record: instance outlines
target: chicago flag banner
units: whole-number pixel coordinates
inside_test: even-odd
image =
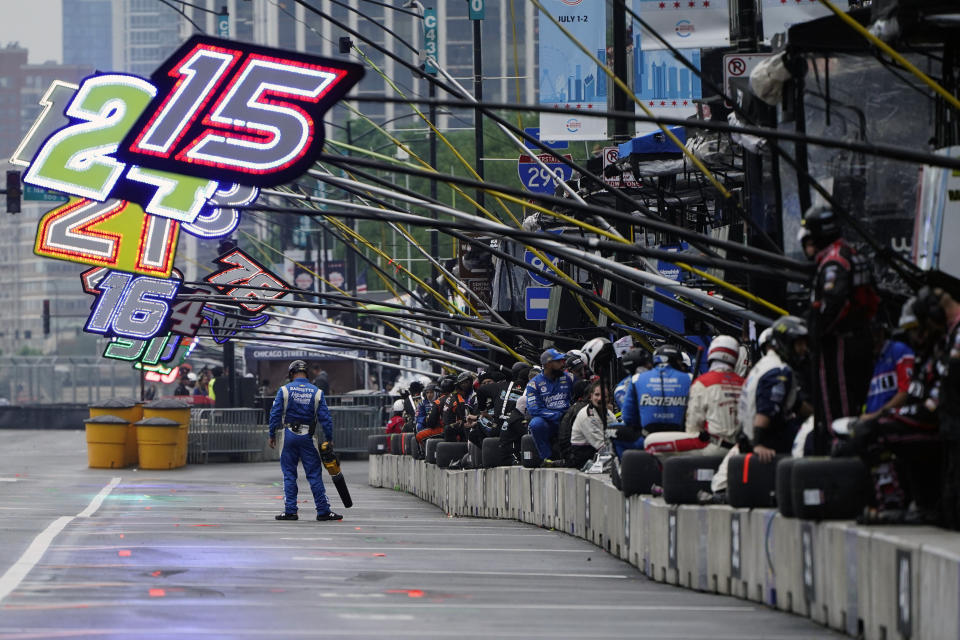
[[[539,93],[541,105],[559,108],[583,110],[585,116],[592,112],[605,111],[607,107],[608,79],[602,68],[581,51],[548,17],[540,15],[539,20],[539,58],[540,64]],[[606,0],[541,0],[543,7],[567,30],[602,62],[606,63]],[[542,113],[540,121],[540,137],[544,140],[604,140],[607,136],[606,117],[591,118],[568,114]]]

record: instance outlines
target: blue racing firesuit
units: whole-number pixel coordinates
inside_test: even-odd
[[[281,461],[284,484],[285,514],[297,514],[297,464],[302,461],[305,473],[310,485],[318,515],[327,515],[330,511],[322,478],[322,464],[312,434],[319,423],[327,441],[333,441],[333,422],[321,391],[304,378],[298,378],[278,389],[269,417],[269,433],[271,440],[282,425],[285,429]]]
[[[621,420],[628,428],[642,429],[643,435],[660,431],[683,431],[685,427],[685,414],[691,380],[690,375],[676,369],[665,363],[660,363],[649,370],[633,376],[626,388],[621,407]],[[644,447],[642,437],[633,442],[618,440],[613,441],[619,458],[624,449]]]
[[[434,402],[427,400],[425,395],[423,399],[420,403],[417,408],[415,416],[415,432],[418,433],[424,429],[424,422]]]
[[[528,424],[528,429],[533,437],[542,461],[551,458],[551,439],[556,437],[561,419],[571,404],[572,393],[575,377],[567,372],[562,372],[555,380],[551,380],[541,373],[530,380],[525,389],[526,409],[531,418]]]

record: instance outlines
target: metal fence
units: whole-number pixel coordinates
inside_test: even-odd
[[[191,409],[191,422],[188,434],[188,463],[208,463],[211,456],[218,458],[238,459],[245,462],[254,462],[279,459],[279,449],[270,449],[268,445],[268,429],[264,421],[263,412],[258,409],[204,409]]]
[[[191,412],[191,423],[189,431],[188,462],[192,464],[207,463],[212,458],[252,462],[278,460],[282,446],[282,434],[278,434],[277,449],[270,449],[268,445],[268,427],[263,409],[232,409],[194,408]],[[367,436],[383,433],[385,421],[385,410],[389,408],[390,397],[386,396],[364,396],[360,403],[342,402],[343,398],[354,399],[354,396],[331,396],[329,408],[334,425],[334,442],[338,453],[362,453],[367,451]]]
[[[4,367],[0,368],[0,397],[14,405],[89,404],[117,397],[140,397],[140,374],[128,362],[92,356],[8,356],[3,358]]]

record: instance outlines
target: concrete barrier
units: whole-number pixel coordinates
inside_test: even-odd
[[[851,522],[815,522],[784,518],[774,510],[668,505],[659,498],[637,495],[625,500],[605,476],[589,475],[566,469],[528,469],[517,467],[448,471],[404,455],[370,456],[368,481],[371,485],[406,491],[434,504],[453,516],[513,519],[561,531],[589,541],[638,568],[651,579],[702,591],[731,595],[803,616],[846,634],[871,640],[959,638],[960,630],[960,535],[931,527],[860,527]]]

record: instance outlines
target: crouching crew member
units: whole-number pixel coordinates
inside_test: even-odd
[[[289,366],[288,373],[291,381],[279,389],[271,409],[269,421],[269,444],[272,449],[276,446],[276,432],[281,426],[285,428],[281,460],[285,499],[285,513],[276,516],[275,520],[298,520],[297,493],[297,464],[302,462],[306,476],[310,484],[317,512],[317,521],[342,520],[342,515],[331,512],[322,478],[322,464],[314,439],[317,423],[321,426],[326,440],[332,443],[333,433],[333,422],[321,391],[307,380],[307,364],[301,360],[296,360]]]
[[[735,373],[734,368],[738,360],[739,352],[738,340],[730,336],[720,335],[711,342],[707,355],[709,371],[695,379],[690,387],[684,432],[673,431],[653,433],[646,438],[644,445],[645,451],[663,456],[684,453],[703,455],[724,455],[734,446],[739,428],[737,420],[737,407],[741,389],[744,379]]]
[[[741,430],[735,447],[730,450],[712,480],[712,489],[715,495],[726,491],[728,466],[731,455],[752,452],[760,462],[769,462],[778,454],[789,454],[799,423],[808,411],[805,404],[801,410],[799,399],[799,383],[796,371],[808,354],[808,330],[803,320],[793,316],[785,316],[777,320],[772,327],[772,348],[752,369],[743,385],[737,410]]]

